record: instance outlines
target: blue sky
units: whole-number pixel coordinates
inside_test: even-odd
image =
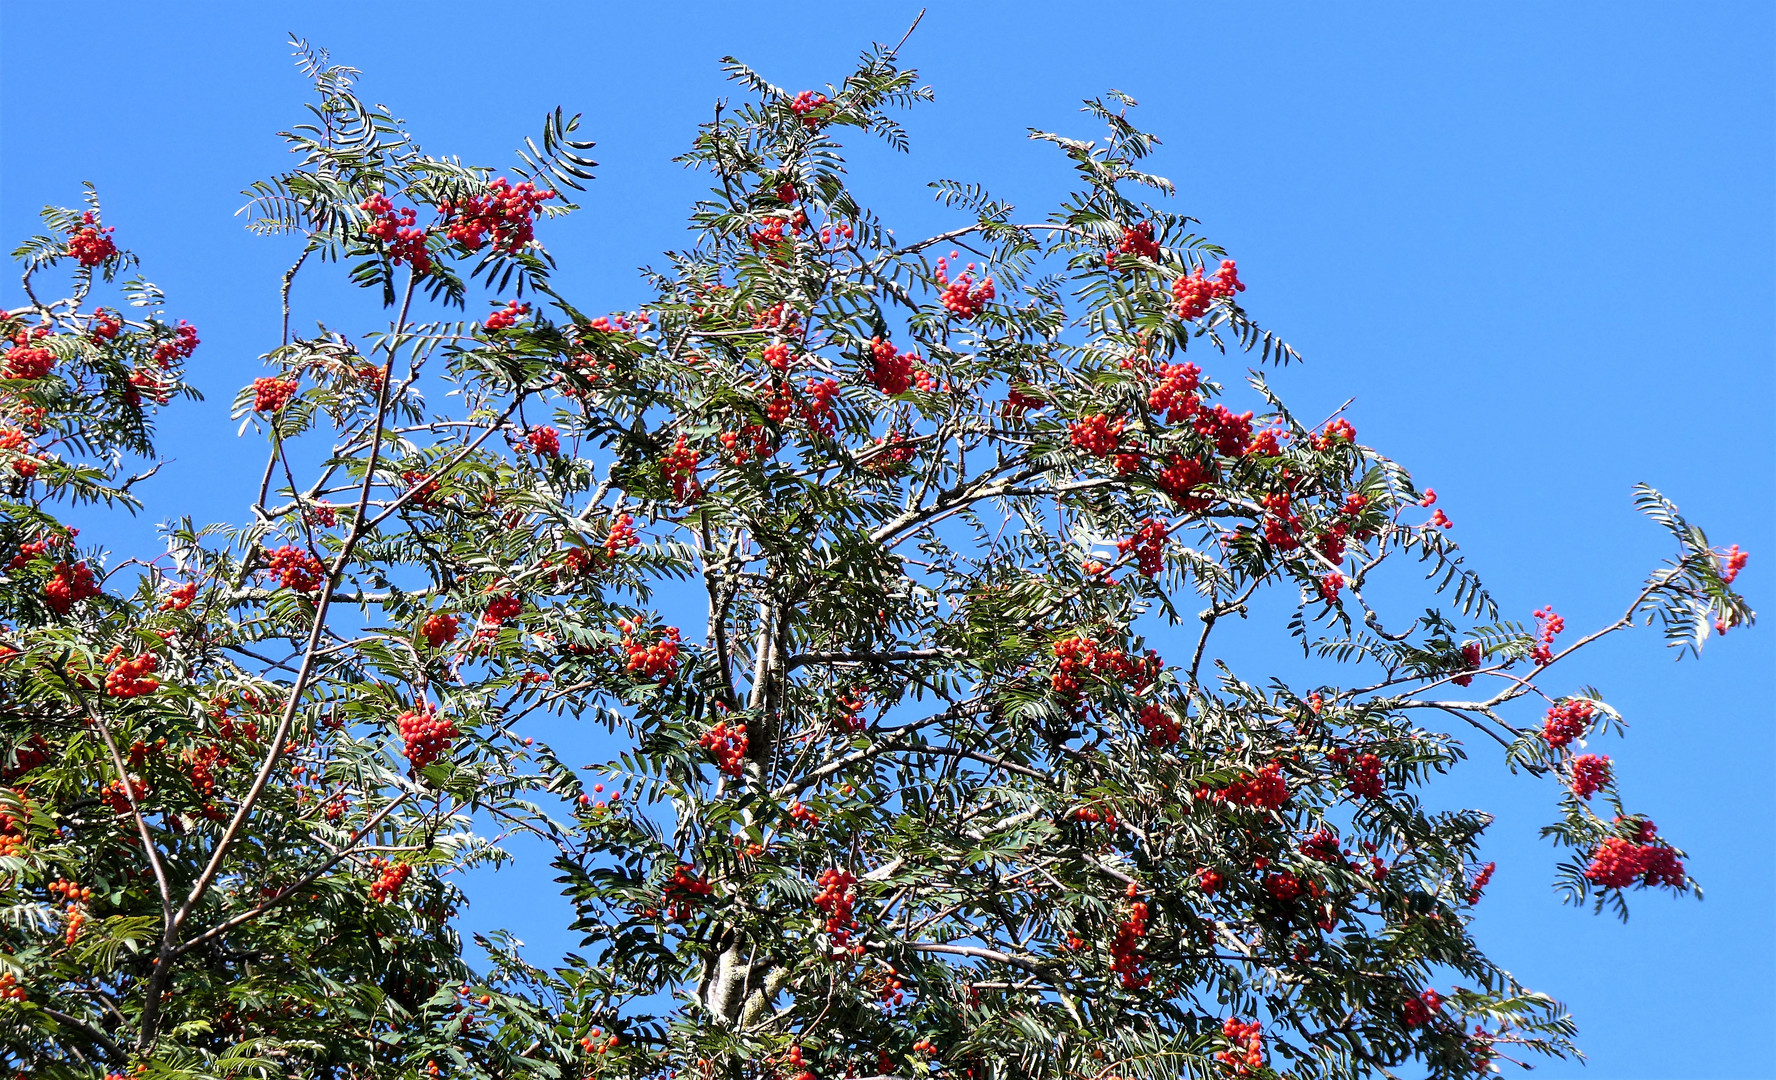
[[[1027,127],[1095,137],[1077,101],[1115,86],[1142,101],[1137,120],[1166,140],[1154,167],[1179,183],[1179,204],[1239,261],[1246,307],[1302,350],[1308,363],[1273,380],[1300,413],[1322,415],[1349,397],[1359,433],[1437,489],[1471,560],[1512,618],[1552,602],[1577,630],[1613,619],[1665,548],[1659,531],[1633,514],[1629,488],[1643,478],[1661,488],[1715,539],[1753,552],[1741,583],[1762,607],[1776,563],[1773,340],[1776,288],[1776,10],[1767,4],[1333,5],[1074,4],[935,3],[903,55],[937,91],[937,102],[908,116],[913,156],[859,149],[858,186],[903,237],[950,222],[923,185],[941,176],[976,181],[1034,213],[1065,189],[1058,155],[1026,139]],[[733,52],[792,89],[835,80],[870,39],[898,39],[917,3],[748,5],[742,19],[713,4],[81,4],[7,2],[0,9],[0,230],[9,245],[33,229],[41,203],[76,204],[82,179],[98,183],[110,222],[204,338],[191,370],[210,400],[175,411],[161,434],[167,467],[139,520],[75,519],[122,550],[142,550],[168,515],[237,520],[254,492],[259,446],[235,442],[227,404],[276,337],[275,281],[288,252],[241,229],[238,191],[283,162],[275,131],[298,122],[305,87],[288,61],[284,32],[304,34],[365,71],[364,95],[390,104],[428,149],[500,167],[554,105],[581,112],[602,166],[579,215],[544,227],[567,289],[595,310],[631,307],[643,296],[634,269],[682,240],[682,212],[702,183],[668,163],[725,87],[714,61]],[[1543,1076],[1748,1077],[1776,1075],[1766,1044],[1776,1005],[1776,748],[1771,721],[1776,640],[1768,626],[1712,643],[1704,662],[1674,664],[1651,631],[1613,641],[1571,674],[1602,689],[1634,725],[1628,741],[1608,746],[1630,800],[1690,853],[1706,902],[1642,897],[1627,927],[1560,906],[1548,886],[1554,859],[1535,832],[1552,814],[1553,792],[1479,754],[1439,798],[1497,811],[1487,854],[1500,862],[1478,929],[1502,965],[1575,1010],[1592,1066],[1546,1065]],[[478,881],[477,921],[511,924],[539,949],[563,944],[536,892],[510,873]],[[298,314],[345,322],[366,311],[341,289],[313,288]]]

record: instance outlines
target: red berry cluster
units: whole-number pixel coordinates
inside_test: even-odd
[[[1164,568],[1164,546],[1170,534],[1170,529],[1163,521],[1156,519],[1146,519],[1131,536],[1116,542],[1117,551],[1125,556],[1132,550],[1135,554],[1139,572],[1150,578],[1156,577]]]
[[[765,399],[765,414],[772,423],[782,423],[791,415],[795,408],[795,398],[792,390],[785,384],[774,382],[770,388],[770,396]]]
[[[782,341],[775,341],[763,349],[763,358],[766,365],[781,373],[787,373],[796,359],[787,343]]]
[[[426,246],[426,230],[417,227],[416,211],[412,208],[404,208],[397,214],[390,199],[378,193],[358,205],[373,216],[364,233],[386,244],[394,265],[410,264],[415,274],[423,276],[430,271],[432,260]]]
[[[839,711],[839,723],[849,733],[855,734],[864,730],[867,725],[867,721],[862,714],[867,704],[867,695],[862,689],[856,689],[847,693],[838,695],[835,702]]]
[[[1576,797],[1587,799],[1610,783],[1612,770],[1609,756],[1585,754],[1577,756],[1572,760],[1570,767],[1570,789]]]
[[[171,399],[171,382],[160,375],[146,370],[136,370],[129,374],[128,381],[132,389],[126,393],[126,400],[132,405],[139,405],[144,396],[158,405],[166,405]]]
[[[132,813],[132,797],[138,805],[147,793],[147,784],[136,778],[130,777],[126,785],[124,780],[114,780],[99,791],[98,798],[120,816]]]
[[[207,746],[185,751],[181,756],[188,768],[188,774],[196,790],[207,799],[214,791],[216,771],[225,768],[233,762],[223,756],[219,747],[214,745]]]
[[[36,448],[31,446],[24,432],[17,429],[0,429],[0,449],[14,451],[17,455],[9,464],[15,473],[28,479],[36,474],[44,461],[40,458],[35,456],[29,451]]]
[[[1100,647],[1083,636],[1074,635],[1054,643],[1051,649],[1058,662],[1050,677],[1051,689],[1063,697],[1077,701],[1083,691],[1082,678],[1089,675],[1104,679],[1115,679],[1124,683],[1131,693],[1140,694],[1151,688],[1163,664],[1151,650],[1143,657],[1133,657],[1116,647]]]
[[[1246,1076],[1264,1068],[1266,1060],[1265,1046],[1261,1024],[1257,1021],[1243,1023],[1236,1017],[1229,1017],[1223,1024],[1222,1035],[1231,1045],[1230,1049],[1215,1052],[1216,1060],[1226,1067],[1236,1076]]]
[[[438,496],[441,490],[438,481],[425,470],[403,470],[399,475],[412,494],[410,501],[413,505],[423,508],[433,508],[439,505]]]
[[[700,455],[688,446],[686,437],[680,434],[675,441],[673,447],[662,456],[661,463],[662,474],[671,485],[675,499],[680,502],[695,501],[702,493],[696,477]]]
[[[1115,454],[1119,448],[1121,435],[1126,421],[1120,418],[1114,420],[1103,414],[1091,414],[1069,424],[1070,441],[1073,445],[1101,458]]]
[[[110,235],[115,229],[111,227],[99,228],[95,213],[89,210],[83,213],[81,226],[71,230],[66,254],[75,258],[82,267],[89,268],[96,266],[115,256],[118,251]]]
[[[1343,766],[1343,774],[1351,795],[1371,799],[1381,798],[1384,786],[1381,774],[1381,762],[1378,756],[1372,753],[1365,753],[1352,757],[1344,749],[1335,749],[1327,753],[1328,760]]]
[[[644,644],[632,636],[640,632],[640,626],[627,620],[620,620],[618,625],[622,632],[621,647],[626,657],[626,671],[645,679],[654,679],[662,683],[669,681],[677,675],[680,646],[680,631],[674,627],[667,627],[653,643]]]
[[[1223,260],[1213,278],[1205,278],[1200,267],[1187,276],[1175,279],[1171,288],[1177,314],[1181,319],[1190,320],[1198,318],[1207,312],[1214,302],[1231,297],[1247,287],[1239,281],[1234,261]]]
[[[1737,544],[1733,544],[1726,553],[1722,556],[1723,568],[1721,579],[1724,584],[1732,584],[1749,559],[1748,553],[1740,550]]]
[[[25,380],[45,378],[56,364],[56,356],[47,348],[20,343],[9,348],[6,354],[4,368],[0,373],[4,378]]]
[[[402,712],[397,719],[397,729],[403,740],[403,752],[414,770],[421,770],[449,751],[459,733],[452,719],[440,716],[429,706]]]
[[[1299,898],[1304,892],[1301,880],[1289,871],[1274,871],[1267,874],[1263,880],[1263,886],[1268,894],[1279,903],[1288,904]]]
[[[534,239],[533,217],[541,204],[557,197],[554,191],[539,191],[528,181],[512,186],[503,176],[491,183],[487,194],[443,203],[439,208],[447,217],[447,234],[451,240],[470,250],[477,250],[486,244],[490,234],[494,251],[513,254]]]
[[[1156,486],[1169,497],[1180,510],[1187,513],[1201,512],[1211,504],[1211,497],[1197,490],[1214,481],[1213,470],[1196,459],[1173,454],[1155,476]]]
[[[1148,405],[1155,412],[1164,414],[1166,423],[1177,424],[1195,413],[1200,403],[1194,392],[1200,385],[1201,370],[1194,364],[1164,364],[1157,370],[1158,382],[1148,396]]]
[[[1196,798],[1222,801],[1236,805],[1272,809],[1280,808],[1289,801],[1290,795],[1286,779],[1282,776],[1280,763],[1272,762],[1262,767],[1256,774],[1234,782],[1218,790],[1199,788],[1196,793]]]
[[[326,573],[325,567],[317,557],[298,547],[286,545],[266,552],[267,562],[266,571],[277,576],[281,585],[297,592],[314,592],[319,588]]]
[[[298,380],[294,377],[277,378],[273,377],[255,378],[253,383],[254,397],[253,411],[260,413],[276,413],[286,406],[298,390]]]
[[[1585,735],[1596,710],[1590,701],[1580,699],[1572,699],[1549,707],[1540,735],[1549,747],[1558,749]]]
[[[1102,803],[1092,806],[1079,807],[1072,810],[1069,815],[1072,819],[1092,823],[1101,823],[1113,830],[1118,827],[1118,817],[1115,807],[1108,803]]]
[[[700,738],[699,745],[715,757],[719,770],[723,773],[737,778],[743,775],[745,760],[749,747],[749,736],[744,722],[738,721],[731,724],[725,721],[720,721]]]
[[[1037,411],[1047,408],[1049,403],[1042,397],[1032,392],[1032,388],[1026,387],[1010,386],[1003,409],[1008,419],[1020,419],[1026,411]]]
[[[1160,246],[1154,237],[1154,228],[1151,222],[1142,221],[1132,226],[1126,226],[1116,248],[1106,253],[1105,260],[1106,265],[1114,268],[1118,256],[1131,255],[1149,259],[1156,259],[1160,250]]]
[[[1295,551],[1300,545],[1298,534],[1301,519],[1293,512],[1291,496],[1286,492],[1274,492],[1263,496],[1260,501],[1267,511],[1262,523],[1266,541],[1279,552]]]
[[[447,613],[437,613],[428,617],[422,625],[421,632],[430,647],[437,648],[454,640],[458,634],[460,623],[455,615]]]
[[[159,667],[158,657],[152,653],[144,653],[119,661],[107,675],[105,682],[106,693],[113,697],[132,698],[153,694],[160,686],[160,682],[151,676]],[[114,662],[121,651],[121,647],[113,650],[106,662]]]
[[[830,867],[821,873],[816,882],[822,889],[812,901],[825,915],[825,929],[835,947],[842,949],[849,945],[851,934],[858,925],[852,914],[856,900],[855,886],[857,878],[848,871]]]
[[[1481,643],[1470,641],[1463,644],[1459,649],[1465,671],[1473,671],[1478,669],[1481,665],[1483,655]],[[1474,676],[1465,674],[1453,678],[1454,685],[1467,686],[1471,684]]]
[[[936,276],[943,289],[939,297],[940,304],[958,318],[966,320],[973,319],[996,294],[993,278],[987,277],[976,286],[974,275],[975,263],[967,263],[965,271],[952,280],[948,275],[947,260],[941,257],[936,264]]]
[[[379,856],[370,859],[370,869],[379,875],[372,884],[369,891],[372,901],[378,903],[387,903],[396,897],[412,872],[411,864],[401,861],[391,862]]]
[[[1468,904],[1477,903],[1496,870],[1496,862],[1488,862],[1477,874],[1468,891]]]
[[[916,447],[910,442],[911,432],[897,429],[888,431],[883,437],[874,440],[874,445],[881,449],[871,454],[865,466],[870,472],[883,476],[896,476],[914,458]]]
[[[1662,885],[1681,889],[1686,879],[1684,867],[1672,848],[1656,838],[1656,827],[1651,821],[1640,821],[1633,840],[1614,837],[1607,839],[1594,853],[1584,876],[1603,888],[1625,888],[1637,885]]]
[[[487,331],[497,331],[507,329],[515,325],[519,319],[530,313],[530,304],[508,301],[504,307],[487,316],[483,324]]]
[[[640,543],[637,531],[633,527],[633,516],[624,512],[618,515],[611,526],[610,531],[603,544],[603,548],[607,556],[614,559],[622,551],[633,548]]]
[[[1126,894],[1130,900],[1128,915],[1121,921],[1109,947],[1111,958],[1111,971],[1120,977],[1121,985],[1126,989],[1141,989],[1150,983],[1151,975],[1145,971],[1145,957],[1138,949],[1146,932],[1149,913],[1148,905],[1139,899],[1139,886],[1131,882],[1127,887]]]
[[[1192,420],[1192,426],[1198,435],[1213,442],[1221,456],[1236,457],[1244,455],[1251,441],[1253,413],[1249,410],[1241,414],[1234,414],[1226,406],[1217,404],[1213,408],[1197,410]]]
[[[798,799],[792,803],[788,811],[788,816],[799,826],[812,829],[818,827],[822,819]]]
[[[758,229],[749,232],[748,241],[753,248],[763,250],[772,262],[778,265],[786,265],[790,252],[788,246],[807,223],[806,214],[797,210],[786,217],[774,216],[765,218]]]
[[[697,874],[694,867],[680,864],[663,887],[662,894],[666,917],[673,921],[682,921],[689,918],[695,906],[700,900],[713,894],[713,885]]]
[[[1354,443],[1356,438],[1354,426],[1341,417],[1328,422],[1324,429],[1310,438],[1310,445],[1317,450],[1325,450],[1340,443]]]
[[[78,529],[70,529],[66,535],[52,532],[42,533],[38,539],[21,544],[18,553],[7,565],[8,571],[15,571],[23,568],[33,559],[47,554],[51,549],[68,545],[73,535],[77,534]]]
[[[76,602],[100,595],[93,573],[84,560],[72,565],[62,562],[56,563],[43,589],[46,604],[57,614],[67,614]]]
[[[169,590],[167,599],[163,600],[160,606],[161,610],[186,610],[191,606],[195,599],[198,587],[197,582],[187,582],[178,585]]]
[[[8,972],[0,975],[0,1001],[23,1001],[27,995],[14,973]],[[108,1074],[107,1080],[114,1076],[122,1080],[121,1074]]]
[[[1146,741],[1148,745],[1156,748],[1173,746],[1178,742],[1181,732],[1181,727],[1173,717],[1156,703],[1146,705],[1136,719],[1146,733]]]
[[[833,405],[840,392],[840,384],[833,379],[808,379],[803,390],[809,399],[802,409],[803,416],[813,432],[829,438],[835,433],[837,420]]]
[[[896,396],[907,391],[912,384],[912,373],[919,358],[916,352],[897,353],[893,344],[875,336],[870,343],[871,369],[864,374],[867,381],[888,396]]]
[[[1547,605],[1533,613],[1538,624],[1530,656],[1538,667],[1550,663],[1553,657],[1552,650],[1554,639],[1564,628],[1564,618],[1554,611],[1551,605]]]
[[[805,90],[798,93],[791,102],[791,109],[801,120],[804,125],[811,129],[817,128],[830,117],[829,100],[822,94],[809,90]]]
[[[1416,1028],[1426,1025],[1441,1009],[1442,999],[1435,989],[1427,989],[1407,1001],[1402,1009],[1401,1022],[1408,1028]]]
[[[154,349],[153,358],[160,367],[165,368],[176,360],[189,358],[200,343],[195,328],[181,318],[174,330],[173,338],[161,340]]]
[[[1211,869],[1205,867],[1196,869],[1195,874],[1198,886],[1205,895],[1213,895],[1219,890],[1224,880],[1221,875]]]
[[[1332,571],[1320,576],[1318,583],[1319,595],[1328,603],[1336,603],[1346,581],[1342,574],[1336,571]]]
[[[503,593],[490,596],[480,622],[485,626],[494,627],[502,626],[506,622],[519,616],[522,612],[523,602],[518,596]]]
[[[560,454],[559,433],[552,427],[544,426],[533,429],[527,433],[526,439],[535,455],[554,458]]]

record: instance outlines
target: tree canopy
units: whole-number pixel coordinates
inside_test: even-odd
[[[1651,487],[1636,499],[1673,548],[1608,625],[1570,633],[1554,608],[1505,617],[1458,552],[1435,494],[1359,436],[1348,416],[1297,417],[1265,376],[1299,357],[1245,309],[1239,267],[1171,205],[1124,93],[1085,102],[1096,140],[1039,132],[1072,182],[1050,211],[1028,214],[969,182],[932,185],[956,227],[907,243],[852,195],[840,138],[856,134],[908,149],[896,112],[931,97],[891,48],[873,47],[838,85],[795,92],[729,59],[743,101],[720,103],[680,161],[711,177],[687,245],[646,274],[647,304],[620,313],[563,295],[544,238],[595,168],[577,121],[556,110],[506,174],[425,153],[391,112],[356,95],[353,71],[296,42],[315,99],[285,138],[298,164],[248,190],[252,228],[293,248],[280,290],[285,330],[233,411],[269,441],[263,481],[242,524],[170,527],[165,552],[106,564],[55,516],[58,505],[136,506],[159,410],[190,394],[182,364],[199,344],[98,214],[53,208],[21,249],[24,303],[0,316],[9,345],[0,379],[0,734],[0,1062],[35,1076],[639,1078],[1462,1076],[1575,1048],[1566,1012],[1489,961],[1469,926],[1492,869],[1477,856],[1486,812],[1429,810],[1421,795],[1477,746],[1551,789],[1561,894],[1624,915],[1630,889],[1700,892],[1675,848],[1622,800],[1608,756],[1588,751],[1622,719],[1574,670],[1590,642],[1653,621],[1686,652],[1754,617],[1732,586],[1746,555],[1716,546]],[[490,967],[466,960],[454,871],[510,857],[489,833],[541,838],[575,912],[580,949],[553,969],[528,963],[508,936],[483,937]],[[1215,636],[1269,589],[1296,605],[1285,632],[1319,672],[1310,685],[1232,670]],[[380,296],[389,321],[369,335],[294,326],[291,295],[308,274],[338,272]],[[527,732],[547,713],[601,727],[622,752],[584,768]]]

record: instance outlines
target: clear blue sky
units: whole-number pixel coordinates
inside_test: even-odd
[[[1114,86],[1141,100],[1140,121],[1166,139],[1156,169],[1178,181],[1181,206],[1238,259],[1250,309],[1309,359],[1274,381],[1303,414],[1354,396],[1358,431],[1438,489],[1471,558],[1512,617],[1552,602],[1577,629],[1612,619],[1666,547],[1629,506],[1634,481],[1657,484],[1718,541],[1750,549],[1746,593],[1766,609],[1776,575],[1773,341],[1776,8],[1767,3],[1402,5],[935,3],[903,55],[937,91],[938,102],[909,116],[915,155],[860,154],[861,187],[903,236],[945,222],[922,185],[937,176],[976,180],[1034,212],[1067,181],[1055,155],[1024,138],[1029,126],[1094,137],[1076,102]],[[252,4],[5,3],[0,4],[0,230],[8,246],[31,229],[41,203],[75,204],[82,179],[99,184],[109,221],[204,338],[191,370],[210,401],[178,409],[162,435],[169,466],[138,522],[75,517],[122,549],[152,544],[154,522],[176,513],[237,521],[256,481],[259,445],[235,443],[226,405],[276,338],[275,281],[288,252],[241,230],[239,190],[283,161],[274,130],[296,123],[305,88],[287,60],[284,31],[303,33],[366,72],[365,95],[392,105],[428,149],[502,167],[549,107],[583,111],[603,166],[580,215],[542,230],[567,270],[559,280],[590,309],[631,307],[642,295],[633,269],[681,240],[682,210],[701,185],[668,163],[724,87],[714,61],[731,51],[791,88],[835,80],[868,40],[899,38],[919,4]],[[1776,1026],[1776,752],[1771,719],[1776,625],[1712,643],[1703,663],[1674,664],[1650,631],[1616,642],[1572,674],[1600,687],[1634,725],[1628,742],[1609,745],[1630,800],[1690,853],[1706,902],[1643,896],[1627,927],[1559,905],[1548,886],[1554,857],[1535,837],[1555,801],[1549,786],[1508,774],[1483,752],[1443,797],[1498,811],[1487,851],[1501,866],[1481,910],[1479,933],[1507,969],[1573,1007],[1593,1065],[1547,1065],[1539,1076],[1773,1077],[1770,1037]],[[512,923],[538,949],[563,947],[546,894],[512,873],[478,880],[477,923]]]

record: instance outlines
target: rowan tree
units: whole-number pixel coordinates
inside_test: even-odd
[[[890,48],[873,48],[839,85],[790,91],[729,59],[744,102],[719,104],[681,161],[712,179],[691,215],[692,242],[645,276],[652,300],[624,313],[562,294],[543,238],[593,170],[576,121],[556,111],[506,174],[426,154],[391,113],[356,96],[352,70],[297,42],[315,96],[307,123],[284,134],[298,164],[249,190],[253,228],[293,248],[280,293],[285,329],[233,411],[269,441],[263,482],[240,526],[171,526],[165,553],[107,563],[55,515],[66,505],[135,508],[157,410],[191,394],[181,366],[199,344],[91,209],[45,211],[46,232],[23,245],[23,303],[6,313],[0,429],[4,781],[0,794],[1,1056],[22,1075],[641,1078],[1462,1076],[1574,1048],[1569,1016],[1489,961],[1469,927],[1492,869],[1477,853],[1487,813],[1427,811],[1419,795],[1479,745],[1551,792],[1564,897],[1621,912],[1632,889],[1698,892],[1677,850],[1626,803],[1599,741],[1623,720],[1574,670],[1585,645],[1652,621],[1683,651],[1753,619],[1732,586],[1746,555],[1715,546],[1650,487],[1636,498],[1674,547],[1608,626],[1569,631],[1553,608],[1505,618],[1458,552],[1437,497],[1337,415],[1304,423],[1266,381],[1296,353],[1247,312],[1240,269],[1170,205],[1123,93],[1085,102],[1097,141],[1043,133],[1073,184],[1048,213],[1024,214],[974,184],[934,184],[956,227],[908,243],[853,198],[839,140],[853,133],[908,145],[893,112],[931,97]],[[577,916],[580,951],[544,970],[493,934],[484,971],[465,961],[453,872],[505,856],[492,831],[544,838]],[[1268,589],[1296,603],[1286,632],[1320,672],[1309,685],[1231,670],[1216,641]],[[295,329],[304,275],[337,272],[381,296],[388,323],[373,333]],[[598,727],[622,749],[591,768],[524,733],[549,713]]]

